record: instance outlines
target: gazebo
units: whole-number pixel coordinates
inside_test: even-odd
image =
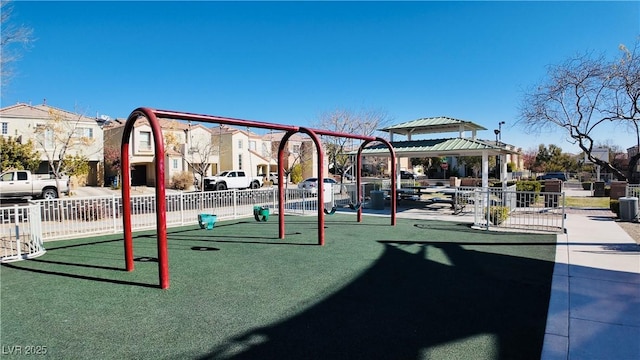
[[[386,127],[378,130],[389,133],[389,139],[396,152],[398,166],[395,168],[399,169],[400,158],[440,157],[445,156],[459,157],[466,156],[482,156],[482,187],[488,187],[489,161],[489,156],[499,156],[501,167],[500,174],[502,183],[506,185],[507,164],[505,160],[507,154],[519,154],[510,145],[497,141],[478,140],[476,131],[488,129],[472,122],[446,117],[430,117],[410,121]],[[365,148],[362,152],[362,156],[371,156],[388,157],[388,152],[383,145],[375,145]],[[459,137],[451,138],[427,139],[414,139],[414,137],[427,134],[455,133],[456,131]],[[397,140],[398,136],[406,137],[404,140]],[[398,187],[401,182],[397,181]]]

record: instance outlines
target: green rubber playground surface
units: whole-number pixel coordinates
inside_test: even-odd
[[[266,223],[247,219],[216,223],[213,231],[194,226],[168,229],[170,272],[170,289],[158,289],[155,232],[134,233],[135,272],[125,272],[122,234],[46,243],[47,253],[39,258],[0,266],[1,343],[5,359],[11,346],[46,346],[47,357],[63,359],[488,359],[539,359],[544,335],[555,255],[555,235],[484,232],[470,229],[466,223],[400,219],[394,228],[387,217],[366,217],[358,224],[353,215],[337,214],[326,218],[326,246],[317,246],[317,221],[315,217],[286,217],[286,239],[278,240],[278,220],[274,215]]]

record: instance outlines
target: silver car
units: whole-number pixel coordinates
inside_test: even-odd
[[[298,184],[298,188],[310,191],[313,194],[317,194],[318,190],[318,179],[315,177],[311,178],[308,178]],[[337,185],[337,181],[332,178],[324,178],[323,182],[326,184]]]

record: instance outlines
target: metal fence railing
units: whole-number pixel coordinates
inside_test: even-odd
[[[533,231],[563,233],[565,228],[565,194],[560,192],[538,192],[507,190],[486,188],[484,189],[475,189],[473,197],[468,200],[474,204],[474,225],[485,228],[514,229]]]
[[[39,209],[42,229],[43,240],[67,239],[91,235],[118,233],[123,231],[122,209],[122,199],[120,195],[81,198],[38,200],[30,202]],[[166,195],[166,221],[168,227],[196,224],[199,214],[205,213],[214,214],[221,220],[252,217],[254,206],[268,207],[275,214],[278,210],[278,188],[261,189],[234,190],[199,192],[174,192]],[[156,199],[155,194],[131,196],[131,214],[132,231],[156,228]],[[285,213],[301,215],[311,215],[317,213],[317,196],[312,191],[295,188],[286,189]],[[325,206],[347,206],[355,197],[355,186],[335,187]]]
[[[640,197],[640,184],[628,184],[626,185],[625,196],[628,197]]]
[[[12,207],[0,207],[1,222],[0,227],[0,262],[8,262],[37,257],[45,253],[42,235],[40,206],[33,204],[27,205],[16,205]]]

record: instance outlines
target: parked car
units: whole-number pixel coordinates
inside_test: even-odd
[[[276,172],[272,172],[267,175],[268,174],[259,174],[258,176],[263,178],[263,182],[266,180],[271,181],[272,184],[277,185],[278,183],[278,173]]]
[[[0,174],[0,198],[4,199],[23,198],[32,198],[53,199],[57,198],[62,194],[69,194],[69,177],[56,181],[56,179],[39,179],[36,175],[24,170],[11,170]],[[59,185],[61,188],[57,189]]]
[[[550,173],[546,173],[543,175],[537,176],[536,180],[545,180],[558,179],[563,181],[567,181],[567,179],[564,173],[560,172],[548,172]]]
[[[311,178],[308,178],[298,184],[298,188],[310,191],[313,194],[317,194],[318,190],[318,179],[315,177]],[[332,178],[324,178],[323,182],[326,184],[337,185],[337,181]]]
[[[400,174],[401,179],[413,179],[413,180],[417,179],[417,175],[411,172],[403,170],[402,171],[401,169]]]
[[[248,189],[246,188],[256,189],[262,186],[262,177],[253,177],[249,176],[243,171],[225,171],[214,176],[208,176],[204,178],[204,190],[216,190],[221,191],[229,189]]]

